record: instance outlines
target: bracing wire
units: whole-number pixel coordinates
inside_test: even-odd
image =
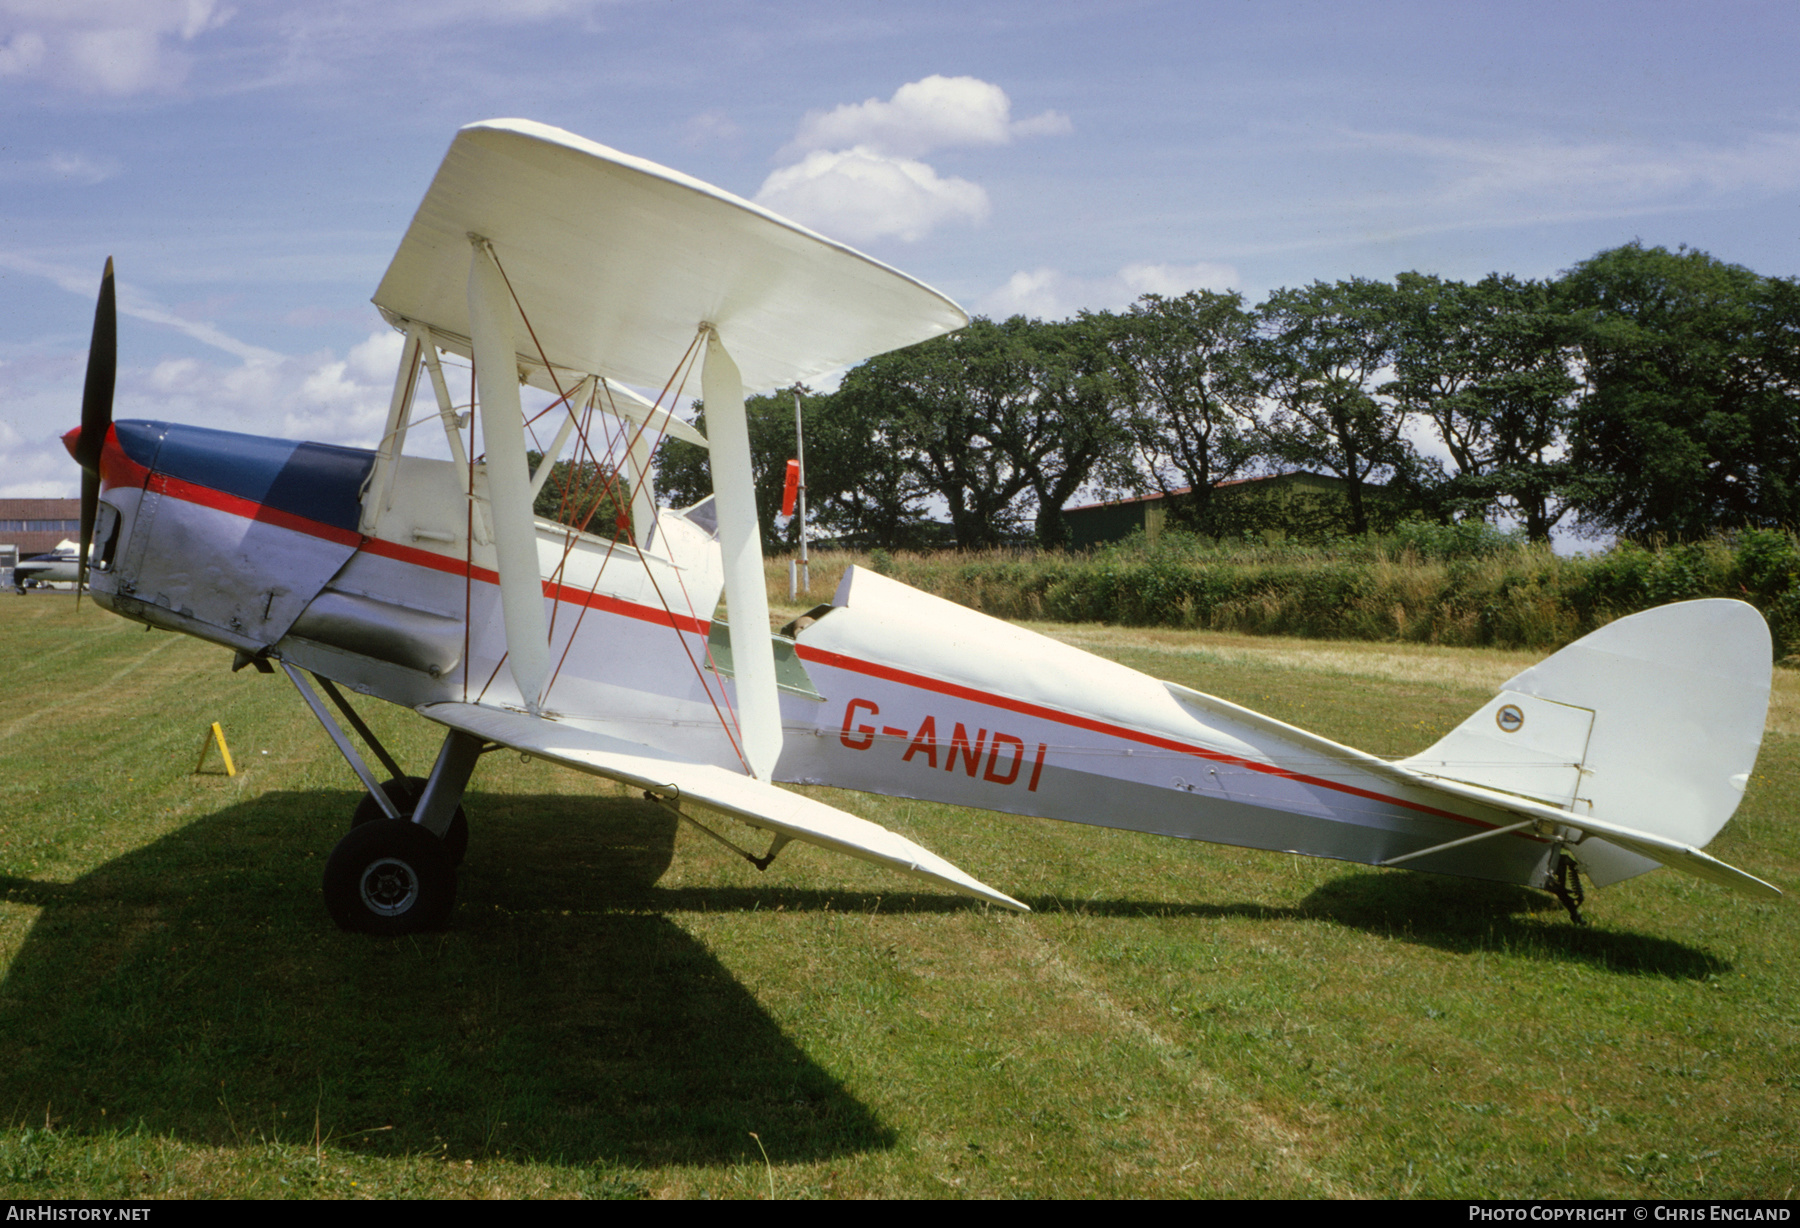
[[[741,747],[741,735],[735,713],[731,709],[728,696],[721,692],[716,694],[706,678],[704,669],[694,656],[685,635],[677,624],[677,617],[655,576],[654,570],[646,565],[646,574],[669,625],[676,635],[701,687],[706,693],[726,735],[734,751],[748,769],[747,760]],[[616,506],[628,508],[629,504],[620,497],[616,467],[601,465],[589,438],[590,421],[577,422],[576,432],[578,451],[584,452],[599,476],[598,485],[599,489],[585,515],[581,527],[566,535],[563,554],[554,573],[554,577],[561,577],[579,535],[610,494]],[[656,434],[656,445],[660,447],[668,428],[668,416],[673,403],[665,410],[663,403],[673,387],[677,402],[697,360],[696,355],[708,331],[703,327],[698,331],[667,380],[653,407],[661,411],[662,423]],[[530,318],[516,292],[497,253],[490,248],[490,253],[541,361],[559,399],[550,409],[566,402],[570,392],[563,389],[554,368],[550,363]],[[544,702],[558,677],[591,602],[583,601],[565,647],[539,701]],[[619,525],[615,521],[615,530],[606,555],[601,561],[588,595],[591,599],[597,589],[606,562],[610,560],[620,532]],[[636,431],[627,445],[627,451],[638,442],[656,414],[652,413],[639,422],[635,423]],[[478,703],[492,683],[505,659],[504,652],[477,699]],[[692,610],[692,602],[676,568],[679,583],[691,617],[697,619]],[[553,598],[553,606],[560,606],[563,599],[557,596]],[[552,592],[560,592],[562,587],[559,578]],[[565,511],[569,493],[566,487],[564,493]],[[722,697],[726,706],[724,710],[719,709]],[[585,498],[577,503],[578,508],[586,503]],[[553,463],[553,458],[546,458],[546,463]],[[536,416],[541,419],[546,410]],[[465,617],[465,636],[468,621]],[[710,645],[707,653],[710,664]]]

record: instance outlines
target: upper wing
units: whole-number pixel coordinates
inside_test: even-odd
[[[458,133],[373,299],[390,318],[428,324],[447,347],[466,354],[471,328],[466,295],[472,233],[491,241],[519,304],[530,316],[536,340],[519,327],[520,361],[527,373],[544,358],[556,367],[661,388],[704,322],[718,330],[752,392],[807,379],[877,354],[961,328],[968,318],[954,303],[926,285],[862,254],[701,181],[547,125],[509,118],[470,125]]]
[[[1030,911],[1024,904],[982,883],[931,852],[892,831],[819,802],[724,768],[677,759],[652,747],[599,733],[565,720],[551,720],[474,704],[449,702],[424,705],[418,711],[436,722],[579,770],[678,797],[730,815],[746,823],[885,866],[1015,910]]]

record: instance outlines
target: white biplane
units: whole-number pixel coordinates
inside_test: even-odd
[[[1777,889],[1700,851],[1735,811],[1758,753],[1770,688],[1770,636],[1754,609],[1729,600],[1686,603],[1619,620],[1510,680],[1490,702],[1433,747],[1398,763],[1375,758],[1202,693],[1160,681],[856,568],[826,606],[772,634],[754,504],[743,394],[790,384],[962,327],[968,317],[942,294],[863,255],[699,181],[538,123],[502,119],[459,132],[373,299],[405,340],[381,446],[371,451],[110,418],[115,344],[110,260],[97,315],[82,424],[67,440],[84,469],[82,545],[96,602],[125,617],[221,643],[263,672],[283,669],[369,791],[324,874],[329,912],[346,928],[398,934],[445,922],[467,833],[460,800],[483,751],[503,746],[637,787],[681,813],[715,811],[771,834],[763,867],[791,840],[809,841],[1011,909],[1025,906],[899,835],[776,783],[827,785],[1188,838],[1546,887],[1576,912],[1582,875],[1603,886],[1661,865],[1762,896]],[[627,472],[629,513],[595,534],[533,516],[533,498],[563,454]],[[410,778],[359,718],[343,689],[412,708],[447,731],[428,775]],[[715,496],[685,512],[656,506],[650,458],[669,435],[709,447]],[[669,412],[698,376],[710,439]],[[408,454],[417,432],[442,430],[451,460]],[[381,781],[332,714],[328,698],[387,771]],[[468,361],[469,385],[460,400],[445,373],[444,355]],[[522,411],[522,384],[556,398],[534,421]],[[550,433],[534,470],[526,437]]]

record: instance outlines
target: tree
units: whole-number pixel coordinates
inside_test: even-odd
[[[1254,349],[1256,373],[1267,405],[1255,428],[1278,464],[1325,469],[1344,481],[1350,532],[1364,534],[1371,527],[1366,487],[1383,477],[1399,485],[1418,485],[1423,465],[1404,436],[1405,415],[1375,381],[1393,361],[1397,345],[1394,286],[1358,278],[1332,284],[1317,282],[1302,290],[1278,289],[1256,312],[1259,336]]]
[[[1116,470],[1130,440],[1122,419],[1108,343],[1118,320],[1109,314],[1084,313],[1077,320],[1033,326],[1030,332],[1031,376],[1037,395],[1020,411],[1004,439],[1014,450],[1015,465],[1025,475],[1036,505],[1035,528],[1039,545],[1048,548],[1065,546],[1069,537],[1063,515],[1064,504],[1089,482],[1097,467],[1109,461]]]
[[[999,325],[978,316],[962,331],[876,357],[850,371],[838,393],[845,409],[904,451],[921,488],[944,499],[958,546],[968,549],[995,546],[1005,539],[1021,517],[1014,500],[1030,485],[1030,476],[1017,465],[1020,420],[1030,415],[1037,392],[1032,369],[1034,358],[1026,336],[1035,326],[1020,316]]]
[[[750,397],[745,402],[756,508],[763,550],[778,551],[797,539],[797,528],[791,523],[784,530],[780,522],[781,499],[785,482],[786,463],[795,453],[793,392],[785,391]],[[689,506],[713,494],[709,455],[705,449],[678,439],[668,439],[657,452],[657,482],[662,493],[673,506]],[[696,401],[695,427],[706,433],[704,404]],[[803,389],[803,401],[814,395]]]
[[[1567,317],[1557,307],[1548,284],[1495,274],[1473,285],[1408,272],[1396,279],[1397,330],[1392,391],[1402,411],[1431,422],[1451,457],[1454,471],[1436,494],[1436,501],[1450,513],[1483,516],[1509,511],[1521,520],[1531,541],[1548,541],[1550,530],[1565,514],[1575,481],[1566,453],[1566,432],[1578,383],[1571,372],[1574,354]]]
[[[1789,527],[1800,521],[1800,358],[1800,285],[1788,279],[1768,279],[1695,250],[1650,248],[1635,243],[1601,253],[1568,271],[1559,287],[1577,322],[1586,383],[1572,426],[1573,461],[1591,480],[1576,502],[1584,526],[1630,535],[1702,536],[1727,526]]]
[[[605,537],[617,533],[630,537],[631,490],[625,475],[586,459],[578,462],[560,458],[553,465],[548,477],[535,498],[533,508],[535,515]],[[542,458],[539,452],[527,451],[529,469],[534,473]]]
[[[1047,324],[1018,317],[997,323],[978,316],[962,331],[875,358],[849,372],[839,393],[840,409],[877,434],[892,456],[904,456],[915,481],[908,496],[935,495],[946,504],[957,545],[970,549],[996,546],[1015,534],[1030,511],[1039,542],[1047,547],[1064,544],[1063,504],[1088,482],[1099,463],[1123,445],[1106,346],[1106,323],[1097,317]]]
[[[821,531],[867,548],[914,549],[933,543],[932,524],[924,511],[925,488],[906,443],[894,433],[894,424],[876,416],[866,416],[856,399],[836,394],[807,397],[805,419],[809,515]]]
[[[1137,455],[1133,476],[1144,478],[1167,499],[1181,486],[1190,492],[1181,500],[1179,518],[1197,526],[1205,526],[1214,485],[1239,475],[1251,461],[1255,449],[1243,426],[1251,419],[1255,391],[1248,364],[1256,323],[1237,293],[1193,291],[1175,298],[1146,294],[1117,318],[1108,343],[1116,387],[1124,410],[1124,428]]]

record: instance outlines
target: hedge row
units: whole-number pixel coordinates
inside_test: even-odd
[[[1563,557],[1484,528],[1410,526],[1391,536],[1324,547],[1222,546],[1168,533],[1152,549],[1140,539],[1085,556],[1045,553],[831,555],[814,559],[815,593],[827,592],[844,566],[855,560],[945,598],[1000,617],[1206,629],[1257,634],[1553,649],[1623,615],[1666,603],[1704,597],[1734,597],[1754,604],[1770,621],[1777,659],[1800,651],[1800,547],[1787,532],[1746,531],[1705,542],[1648,548],[1624,542],[1601,554]]]

